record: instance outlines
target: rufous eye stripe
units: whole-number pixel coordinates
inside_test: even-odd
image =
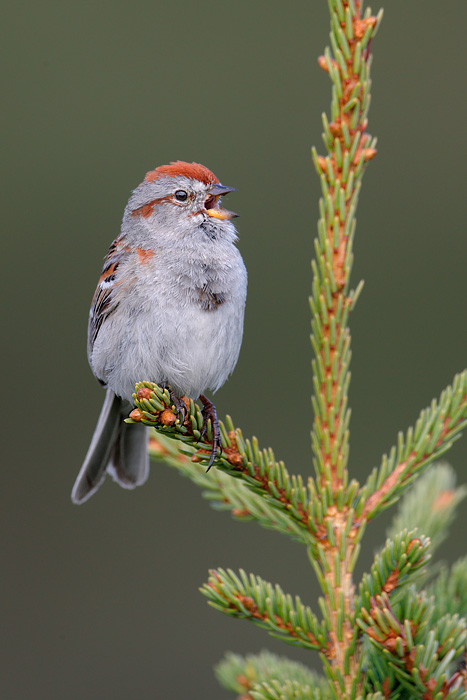
[[[147,218],[153,213],[154,207],[166,201],[170,201],[172,198],[172,194],[164,197],[153,200],[135,209],[131,213],[132,217],[143,216],[141,217]]]

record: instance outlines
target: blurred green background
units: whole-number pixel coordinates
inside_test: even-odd
[[[249,272],[249,292],[243,348],[235,374],[215,397],[220,415],[229,412],[247,435],[255,433],[263,446],[271,444],[292,472],[310,473],[311,385],[308,296],[319,190],[308,149],[314,142],[322,152],[320,116],[330,103],[330,82],[315,60],[329,40],[326,0],[157,2],[25,0],[4,8],[2,129],[4,176],[1,192],[6,246],[3,267],[4,431],[2,469],[3,610],[0,688],[2,700],[230,698],[218,685],[210,669],[226,650],[253,652],[265,647],[315,665],[316,657],[281,644],[250,624],[232,620],[208,608],[198,589],[212,566],[244,567],[299,594],[316,608],[317,587],[302,548],[281,536],[212,511],[194,486],[164,465],[153,463],[149,483],[131,494],[108,482],[84,507],[71,506],[70,491],[91,436],[104,395],[88,368],[85,349],[88,308],[107,247],[118,231],[127,196],[149,169],[176,159],[201,161],[237,191],[228,202],[239,213],[240,247]],[[368,131],[379,136],[379,152],[365,175],[358,216],[353,283],[364,277],[366,286],[351,320],[353,336],[351,471],[361,480],[423,408],[467,364],[466,297],[465,171],[467,94],[465,90],[465,2],[391,0],[373,48],[373,100]],[[390,514],[368,529],[358,572],[369,567],[374,549],[383,537]],[[442,555],[450,560],[464,553],[467,518],[463,512]],[[466,481],[467,441],[464,437],[447,457]]]

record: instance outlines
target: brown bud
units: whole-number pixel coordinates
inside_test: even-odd
[[[151,396],[153,392],[149,388],[145,387],[141,387],[138,391],[137,393],[137,397],[139,400],[144,399],[149,399]]]
[[[399,577],[399,570],[396,568],[388,577],[382,589],[383,592],[388,594],[392,592],[397,586]]]
[[[328,63],[326,60],[325,56],[322,55],[318,57],[318,63],[319,65],[324,71],[329,72],[328,69]],[[336,60],[335,59],[331,59],[331,64],[334,68],[338,68],[338,64]]]
[[[160,423],[165,426],[172,426],[176,421],[176,417],[173,411],[169,409],[166,409],[160,413],[159,420]]]
[[[329,126],[330,133],[335,137],[337,136],[341,136],[342,130],[340,120],[337,120],[330,123]]]
[[[377,19],[374,15],[365,19],[355,21],[354,26],[354,34],[356,39],[358,40],[362,39],[366,31],[369,26],[375,26],[377,22]]]
[[[318,156],[317,160],[320,168],[322,169],[320,170],[326,171],[327,167],[327,159],[323,156]]]
[[[248,596],[243,596],[245,597],[242,597],[241,601],[244,607],[248,610],[255,610],[257,606],[252,598]]]
[[[372,148],[367,148],[363,150],[363,152],[364,160],[367,161],[371,160],[376,155],[377,151],[376,149]]]
[[[241,455],[237,450],[236,447],[227,447],[223,449],[223,453],[229,463],[236,468],[240,468],[243,464],[243,459]]]
[[[328,68],[326,60],[324,56],[325,55],[322,55],[318,57],[318,63],[321,68],[325,71],[328,72]]]
[[[411,553],[410,552],[416,544],[421,545],[421,540],[418,538],[413,538],[409,543],[407,549],[407,553]]]
[[[136,422],[140,422],[144,416],[144,414],[137,408],[136,408],[129,414],[129,418]]]

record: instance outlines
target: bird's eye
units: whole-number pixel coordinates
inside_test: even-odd
[[[177,190],[174,195],[176,200],[180,202],[185,202],[188,198],[188,194],[186,191],[182,190]]]

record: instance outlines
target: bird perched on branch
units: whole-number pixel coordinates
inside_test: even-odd
[[[220,207],[220,198],[235,189],[222,185],[210,170],[200,164],[177,161],[148,172],[144,180],[133,192],[125,209],[120,234],[110,246],[91,306],[88,330],[88,358],[93,373],[106,390],[106,398],[87,454],[72,491],[72,502],[79,504],[86,500],[97,490],[108,472],[123,488],[132,488],[145,482],[149,471],[147,447],[149,429],[139,424],[125,424],[124,419],[131,410],[135,384],[141,380],[153,381],[170,389],[175,407],[182,417],[186,406],[179,398],[184,395],[202,401],[205,420],[212,419],[213,443],[208,469],[212,464],[221,442],[215,407],[204,395],[205,389],[216,391],[225,381],[236,365],[242,340],[247,274],[242,258],[236,247],[237,233],[231,220],[236,214]]]

